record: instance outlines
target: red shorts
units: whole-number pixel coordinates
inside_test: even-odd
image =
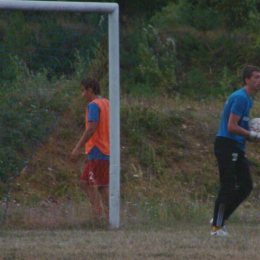
[[[87,181],[88,185],[91,186],[108,186],[109,184],[109,160],[89,160],[85,167],[85,168],[81,177],[82,182],[83,181]]]

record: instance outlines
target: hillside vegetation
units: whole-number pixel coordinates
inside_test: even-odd
[[[140,182],[144,185],[154,181],[160,183],[167,183],[171,180],[173,186],[190,190],[188,195],[202,200],[206,200],[215,193],[218,186],[218,177],[215,159],[213,152],[213,143],[219,124],[223,103],[219,101],[210,101],[199,102],[180,99],[178,96],[170,99],[161,97],[151,98],[121,98],[121,164],[122,184],[134,181]],[[82,149],[82,157],[76,165],[69,162],[70,153],[78,139],[84,130],[84,108],[85,102],[76,99],[69,110],[65,112],[48,140],[39,147],[31,160],[24,176],[33,184],[38,184],[37,191],[47,195],[73,194],[78,181],[77,177],[73,182],[67,182],[70,177],[80,176],[82,168],[85,164],[85,156]],[[256,179],[256,188],[258,182],[257,178],[260,174],[259,144],[248,143],[248,156],[250,160],[253,173]],[[253,115],[257,115],[260,105],[257,101],[253,110]],[[160,193],[165,187],[159,187]]]
[[[178,95],[174,98],[164,98],[159,96],[151,98],[121,98],[121,194],[122,212],[126,212],[129,219],[139,222],[145,219],[159,223],[181,219],[208,218],[211,213],[211,206],[217,193],[218,185],[218,177],[216,161],[213,154],[213,145],[214,137],[217,131],[223,102],[217,101],[206,101],[200,102],[181,99]],[[28,206],[57,204],[70,202],[79,203],[85,200],[85,195],[81,192],[78,183],[87,158],[83,153],[77,164],[72,164],[69,159],[70,153],[82,132],[84,127],[83,120],[85,103],[76,97],[69,108],[62,116],[49,139],[38,148],[30,160],[28,166],[16,180],[11,189],[11,197],[14,203]],[[257,210],[259,204],[260,184],[260,167],[259,144],[248,144],[248,155],[255,185],[254,190],[246,204],[247,210],[252,209],[251,215],[244,215],[243,210],[240,217],[255,221],[258,219]],[[259,109],[260,104],[256,101],[254,116]]]

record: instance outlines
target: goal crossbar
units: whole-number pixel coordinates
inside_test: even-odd
[[[118,4],[112,3],[105,3],[83,2],[68,2],[38,1],[26,1],[12,0],[10,1],[0,1],[0,9],[16,10],[39,11],[58,11],[65,12],[63,11],[82,12],[87,12],[92,13],[90,12],[105,13],[111,13],[117,10],[118,8]]]
[[[115,3],[103,3],[81,2],[62,2],[40,1],[26,1],[13,0],[9,1],[0,1],[0,10],[15,10],[38,11],[59,11],[63,12],[67,11],[93,13],[108,13],[109,23],[109,67],[109,89],[110,111],[110,164],[109,168],[110,176],[109,203],[109,223],[112,228],[118,228],[120,220],[120,93],[120,86],[119,79],[120,75],[119,68],[119,6]]]

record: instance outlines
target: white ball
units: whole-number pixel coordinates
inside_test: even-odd
[[[253,119],[249,121],[249,130],[252,131],[260,133],[260,118],[253,118]]]

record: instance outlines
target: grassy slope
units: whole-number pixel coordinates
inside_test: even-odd
[[[217,131],[223,104],[223,101],[202,101],[198,102],[182,99],[177,96],[173,99],[159,97],[151,99],[139,98],[121,98],[121,182],[122,202],[144,200],[142,201],[156,204],[159,200],[168,201],[205,203],[211,201],[216,194],[218,185],[218,177],[216,163],[213,153],[213,145],[214,137]],[[75,98],[70,110],[66,112],[60,121],[50,139],[39,148],[31,160],[27,169],[16,181],[12,188],[12,196],[20,202],[27,201],[37,202],[45,200],[81,199],[82,195],[78,187],[78,181],[85,163],[84,154],[76,164],[72,164],[69,159],[70,153],[81,135],[84,128],[84,113],[85,105],[83,101]],[[250,202],[257,202],[260,190],[259,185],[260,158],[258,144],[248,144],[248,156],[251,162],[256,188],[250,198]],[[259,110],[259,102],[256,101],[252,116],[256,117]]]

